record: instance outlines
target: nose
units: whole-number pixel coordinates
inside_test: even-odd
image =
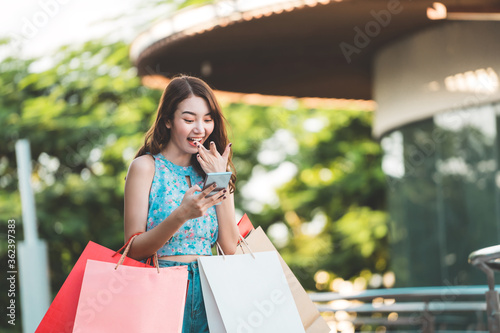
[[[195,124],[193,131],[194,133],[198,134],[202,134],[204,131],[203,121],[196,121]]]

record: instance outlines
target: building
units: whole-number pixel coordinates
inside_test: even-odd
[[[499,88],[500,58],[500,0],[442,0],[438,2],[419,0],[322,0],[277,1],[235,0],[216,2],[212,4],[180,11],[137,37],[131,47],[131,56],[145,85],[162,87],[175,73],[187,73],[201,77],[219,90],[233,93],[232,98],[240,93],[317,98],[336,103],[350,103],[361,108],[370,108],[372,99],[376,102],[373,136],[380,140],[385,152],[383,168],[387,175],[392,236],[392,266],[399,286],[436,286],[485,283],[484,275],[466,263],[468,254],[476,249],[500,243],[500,92]]]

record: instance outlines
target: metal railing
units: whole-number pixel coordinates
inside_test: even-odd
[[[310,297],[317,305],[320,312],[327,314],[336,314],[341,312],[344,316],[331,316],[335,322],[346,321],[357,327],[364,325],[381,325],[393,327],[416,327],[420,332],[431,333],[436,332],[436,326],[446,327],[446,320],[455,325],[462,321],[468,330],[481,331],[487,330],[491,333],[500,333],[500,305],[498,289],[495,285],[495,271],[500,271],[500,245],[481,249],[471,253],[469,257],[469,263],[485,272],[488,285],[465,286],[423,287],[382,289],[368,290],[351,294],[346,294],[330,292],[311,293]],[[475,318],[472,328],[470,321],[471,317]]]
[[[471,314],[477,319],[473,329],[477,331],[485,330],[486,325],[482,319],[487,308],[484,298],[485,294],[488,290],[488,286],[447,286],[445,287],[422,287],[367,290],[362,292],[346,295],[331,292],[310,294],[311,299],[315,302],[322,313],[336,313],[340,311],[353,315],[343,317],[340,321],[348,321],[357,327],[364,325],[380,325],[396,327],[412,326],[418,328],[420,332],[432,333],[436,331],[436,324],[446,325],[436,320],[448,314],[447,320],[455,325],[460,323],[467,324],[463,314]]]

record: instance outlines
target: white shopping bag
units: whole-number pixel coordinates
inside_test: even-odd
[[[243,222],[249,224],[252,228],[248,233],[247,231],[245,238],[240,242],[235,254],[249,253],[248,249],[245,249],[244,244],[254,252],[261,252],[272,251],[278,253],[282,268],[293,296],[303,324],[306,333],[329,333],[331,330],[326,322],[320,314],[315,304],[311,301],[310,297],[286,263],[279,254],[274,246],[260,226],[254,230],[248,217],[246,217],[246,221]]]
[[[198,260],[203,294],[209,327],[211,332],[244,333],[270,333],[283,332],[292,333],[305,332],[291,292],[276,252],[260,252],[242,255],[199,257]]]

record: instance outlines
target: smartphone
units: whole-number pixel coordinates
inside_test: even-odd
[[[218,172],[216,173],[207,173],[206,176],[203,186],[203,190],[207,189],[206,188],[214,183],[216,183],[216,188],[206,196],[210,197],[216,194],[220,191],[228,187],[230,179],[232,175],[232,172]]]

